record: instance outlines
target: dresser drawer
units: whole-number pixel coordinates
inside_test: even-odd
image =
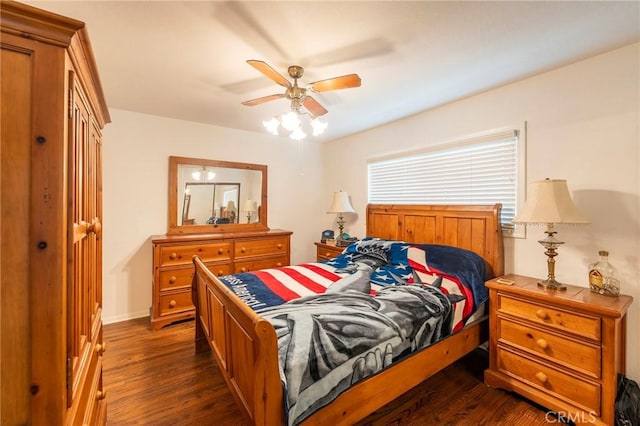
[[[600,318],[595,316],[583,315],[576,312],[571,312],[560,309],[510,297],[499,293],[499,302],[498,309],[500,313],[506,314],[551,327],[557,330],[568,332],[600,342],[601,336],[601,331]]]
[[[574,340],[547,332],[536,327],[531,327],[498,317],[498,329],[499,341],[542,356],[597,379],[601,377],[601,347],[582,341]]]
[[[179,265],[191,264],[193,256],[197,255],[205,262],[230,260],[231,248],[231,244],[227,242],[219,243],[204,243],[173,245],[160,246],[160,267]]]
[[[600,385],[576,378],[559,370],[554,369],[504,349],[501,345],[498,345],[497,356],[497,366],[500,371],[532,387],[537,388],[552,396],[586,411],[593,411],[594,415],[600,416]]]
[[[173,293],[160,294],[159,307],[160,315],[168,315],[195,309],[192,302],[192,294],[190,290]]]
[[[191,287],[194,271],[194,267],[184,267],[186,268],[162,270],[159,274],[160,279],[159,282],[159,290],[164,291],[176,289],[185,289]],[[230,263],[222,263],[220,264],[208,265],[209,270],[217,276],[221,276],[230,274],[232,269]]]
[[[268,238],[252,240],[239,240],[235,242],[234,249],[234,255],[235,259],[243,259],[241,258],[278,254],[283,254],[288,253],[288,243],[289,239],[285,237],[281,238]]]
[[[275,268],[284,266],[288,266],[288,256],[282,256],[273,258],[258,260],[250,260],[243,262],[235,262],[235,268],[234,273],[248,272],[263,269]]]

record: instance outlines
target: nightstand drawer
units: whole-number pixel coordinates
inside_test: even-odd
[[[500,371],[532,387],[538,388],[548,394],[589,412],[593,411],[596,416],[600,416],[600,385],[576,378],[559,370],[554,369],[509,351],[498,345],[497,358],[497,366]]]
[[[600,347],[583,341],[574,340],[547,332],[537,328],[506,320],[498,317],[498,325],[499,341],[539,355],[588,375],[597,379],[601,377],[601,354]]]
[[[601,334],[600,318],[594,316],[582,315],[576,312],[571,312],[511,297],[499,293],[499,301],[498,308],[499,312],[510,315],[550,327],[560,331],[568,332],[600,342]]]

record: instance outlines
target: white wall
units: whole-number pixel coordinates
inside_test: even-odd
[[[559,226],[557,237],[566,242],[556,259],[556,276],[559,281],[586,286],[588,264],[596,260],[598,249],[610,250],[610,260],[618,269],[624,293],[632,295],[635,299],[628,316],[628,330],[627,371],[632,378],[640,379],[640,359],[638,353],[640,337],[639,317],[640,307],[640,187],[639,114],[640,44],[635,44],[434,109],[401,121],[327,144],[325,155],[333,159],[332,173],[327,176],[326,199],[333,188],[339,187],[351,193],[353,206],[360,213],[345,226],[354,235],[363,236],[365,228],[365,209],[367,201],[366,160],[385,154],[409,150],[460,138],[478,132],[528,123],[526,172],[528,182],[548,177],[566,179],[577,206],[593,223],[583,226]],[[506,239],[506,271],[538,277],[547,277],[545,250],[536,241],[544,236],[541,228],[528,228],[526,239]]]
[[[266,164],[268,168],[268,212],[269,226],[273,229],[285,229],[294,231],[292,238],[292,262],[297,263],[313,260],[316,247],[311,243],[319,236],[319,227],[308,226],[308,218],[327,206],[314,193],[322,184],[323,177],[320,144],[294,142],[287,138],[274,138],[269,135],[244,132],[190,122],[168,119],[110,108],[112,122],[104,129],[103,164],[104,173],[103,252],[103,321],[107,323],[148,315],[152,299],[152,257],[151,236],[167,232],[168,156],[178,156]]]

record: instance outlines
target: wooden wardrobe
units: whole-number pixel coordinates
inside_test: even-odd
[[[2,0],[0,4],[1,31],[0,202],[1,217],[0,272],[0,350],[1,360],[0,383],[0,425],[97,425],[106,423],[106,393],[102,383],[102,355],[106,345],[102,340],[102,235],[101,231],[102,209],[101,130],[110,119],[100,84],[85,23],[14,2]]]

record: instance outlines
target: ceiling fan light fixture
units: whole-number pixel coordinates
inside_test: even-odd
[[[317,136],[323,134],[327,127],[328,127],[328,123],[326,122],[322,122],[318,117],[314,117],[310,122],[310,124],[313,130],[313,136]]]
[[[196,171],[191,174],[192,178],[197,181],[210,181],[214,179],[215,177],[215,173],[206,169],[206,167],[204,167],[200,170]]]
[[[280,126],[280,122],[276,117],[272,117],[269,121],[265,120],[263,122],[263,126],[273,135],[277,136],[278,134],[278,127]]]
[[[298,113],[294,111],[291,111],[282,115],[281,120],[281,124],[286,130],[291,131],[295,130],[301,126],[301,121]]]
[[[298,128],[294,129],[290,135],[290,138],[297,141],[303,140],[307,136],[304,132],[301,127],[296,127]]]

